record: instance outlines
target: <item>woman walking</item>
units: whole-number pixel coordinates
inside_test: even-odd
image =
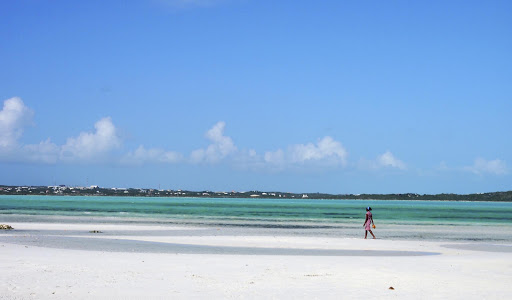
[[[372,223],[374,228],[375,228],[375,225],[373,223],[373,219],[371,211],[372,209],[371,207],[367,207],[366,210],[366,217],[365,222],[363,226],[365,229],[365,240],[367,237],[367,233],[370,232],[370,233],[373,237],[374,240],[376,238],[371,229]]]

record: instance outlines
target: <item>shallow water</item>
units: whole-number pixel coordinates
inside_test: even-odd
[[[31,222],[52,223],[127,224],[176,225],[209,228],[211,236],[217,234],[218,228],[223,228],[223,233],[231,235],[286,235],[348,237],[360,238],[364,234],[363,225],[366,205],[372,206],[374,218],[377,227],[374,231],[378,238],[489,242],[512,243],[512,203],[496,202],[415,201],[383,200],[364,201],[360,200],[264,199],[164,198],[138,197],[92,197],[70,196],[0,196],[0,223]],[[200,230],[201,235],[206,233]]]
[[[491,224],[495,225],[512,223],[512,202],[473,202],[439,201],[363,200],[264,199],[174,198],[144,197],[97,197],[75,196],[2,196],[0,198],[0,215],[23,215],[82,216],[155,219],[171,219],[220,220],[239,223],[250,222],[277,222],[342,223],[363,223],[366,206],[371,206],[375,221],[384,224],[430,224],[434,225],[467,224]]]

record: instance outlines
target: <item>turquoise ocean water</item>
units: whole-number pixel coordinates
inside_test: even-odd
[[[92,197],[70,196],[21,196],[1,195],[0,200],[0,219],[4,216],[27,215],[42,216],[82,216],[128,218],[151,220],[178,220],[182,219],[217,220],[236,222],[286,222],[331,223],[360,223],[364,220],[365,206],[372,206],[375,220],[382,224],[430,224],[434,225],[481,224],[485,225],[512,224],[512,203],[504,202],[470,202],[436,201],[362,200],[273,199],[163,198],[141,197]]]

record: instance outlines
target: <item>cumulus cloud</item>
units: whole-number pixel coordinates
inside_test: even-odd
[[[60,151],[61,153],[60,147],[50,141],[50,139],[45,140],[47,141],[43,141],[38,144],[34,144],[24,145],[21,149],[21,155],[23,160],[38,163],[44,163],[51,164],[56,163],[59,159]]]
[[[283,150],[279,149],[275,151],[273,151],[265,152],[264,156],[264,160],[267,164],[268,163],[276,165],[281,165],[285,163],[285,154]]]
[[[158,148],[147,148],[141,145],[136,149],[128,152],[113,162],[128,165],[138,165],[147,163],[162,164],[170,164],[183,162],[194,163],[218,163],[222,161],[226,161],[236,167],[254,169],[281,170],[298,167],[346,167],[348,153],[341,143],[328,136],[324,137],[313,143],[291,145],[285,149],[279,149],[258,154],[255,150],[238,149],[231,137],[225,135],[226,122],[220,121],[206,132],[205,136],[210,143],[206,148],[198,149],[191,152],[187,160],[183,154]],[[37,144],[19,145],[18,141],[22,134],[25,127],[32,122],[33,111],[26,106],[20,98],[15,97],[4,101],[3,108],[0,112],[0,153],[2,160],[52,164],[62,162],[70,163],[85,162],[101,162],[122,145],[122,141],[115,126],[109,116],[95,122],[93,131],[79,133],[76,137],[69,137],[64,145],[56,145],[48,139]],[[467,168],[476,173],[489,173],[502,174],[506,172],[504,162],[497,160],[493,161],[477,160],[474,166]],[[406,169],[406,165],[388,151],[367,164],[373,168],[389,167],[401,169]]]
[[[378,156],[377,158],[377,162],[379,166],[386,167],[398,168],[399,169],[404,170],[407,168],[405,163],[398,159],[389,151],[388,151],[383,154]]]
[[[78,137],[68,138],[66,144],[62,146],[61,153],[61,159],[66,160],[87,160],[99,157],[120,146],[121,144],[121,140],[117,133],[116,128],[112,122],[110,117],[106,117],[96,122],[94,126],[95,128],[95,132],[81,132]]]
[[[488,161],[482,158],[477,158],[472,166],[465,167],[464,170],[475,173],[480,175],[484,174],[503,175],[507,174],[508,170],[505,162],[501,160],[497,159]]]
[[[317,161],[326,159],[331,161],[335,164],[346,165],[347,152],[341,144],[333,139],[331,137],[327,136],[318,141],[319,142],[315,145],[311,143],[294,145],[290,147],[290,157],[292,162],[297,163],[303,163],[309,161]]]
[[[177,152],[170,151],[166,151],[162,149],[158,148],[154,148],[146,149],[144,146],[140,145],[136,150],[125,155],[121,161],[121,163],[126,164],[133,164],[156,163],[177,163],[183,161],[183,155]]]
[[[394,168],[402,170],[406,170],[407,168],[406,164],[402,161],[396,158],[390,151],[386,151],[386,152],[382,154],[377,156],[375,160],[369,160],[362,158],[360,160],[357,164],[357,168],[364,170],[378,170],[384,168]]]
[[[48,139],[37,144],[28,144],[24,145],[18,144],[18,139],[22,136],[24,127],[32,123],[33,111],[25,105],[20,98],[15,97],[5,100],[0,115],[0,157],[1,161],[40,163],[54,164],[60,162],[89,162],[100,161],[113,151],[121,146],[122,141],[118,134],[117,130],[110,117],[106,117],[99,120],[94,124],[94,132],[81,132],[78,136],[68,138],[64,145],[57,145]],[[121,162],[142,163],[174,163],[183,159],[181,154],[156,148],[148,149],[141,146],[134,151],[129,152],[120,160]],[[207,133],[214,142],[214,150],[218,151],[221,156],[230,150],[230,139],[223,138],[219,133],[219,128],[215,127]]]
[[[225,122],[221,122],[216,123],[210,130],[208,130],[205,136],[212,143],[205,149],[200,149],[196,150],[191,153],[190,158],[191,162],[196,163],[206,162],[211,163],[216,163],[223,159],[229,155],[234,153],[238,150],[234,143],[230,137],[224,135]]]
[[[316,144],[311,143],[305,144],[298,144],[290,146],[286,151],[279,149],[275,151],[271,151],[265,152],[263,158],[265,162],[270,165],[279,167],[309,165],[336,166],[345,166],[347,163],[347,159],[348,153],[341,143],[328,136],[326,136],[318,141]]]
[[[14,97],[4,101],[2,110],[0,112],[0,148],[8,149],[17,145],[17,141],[21,136],[25,127],[32,122],[33,111],[27,107],[19,97]]]
[[[60,162],[91,162],[105,155],[114,149],[119,147],[121,143],[121,139],[117,136],[116,129],[110,118],[104,118],[95,123],[95,132],[81,132],[78,137],[68,138],[66,144],[62,145],[57,145],[48,139],[37,144],[17,145],[8,152],[4,153],[3,159],[10,161],[23,162],[52,164]]]

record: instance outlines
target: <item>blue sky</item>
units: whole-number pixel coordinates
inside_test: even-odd
[[[512,190],[512,3],[508,1],[302,1],[204,0],[90,1],[21,1],[0,2],[0,185],[98,185],[108,187],[137,187],[225,191],[266,190],[341,193],[467,193]]]

